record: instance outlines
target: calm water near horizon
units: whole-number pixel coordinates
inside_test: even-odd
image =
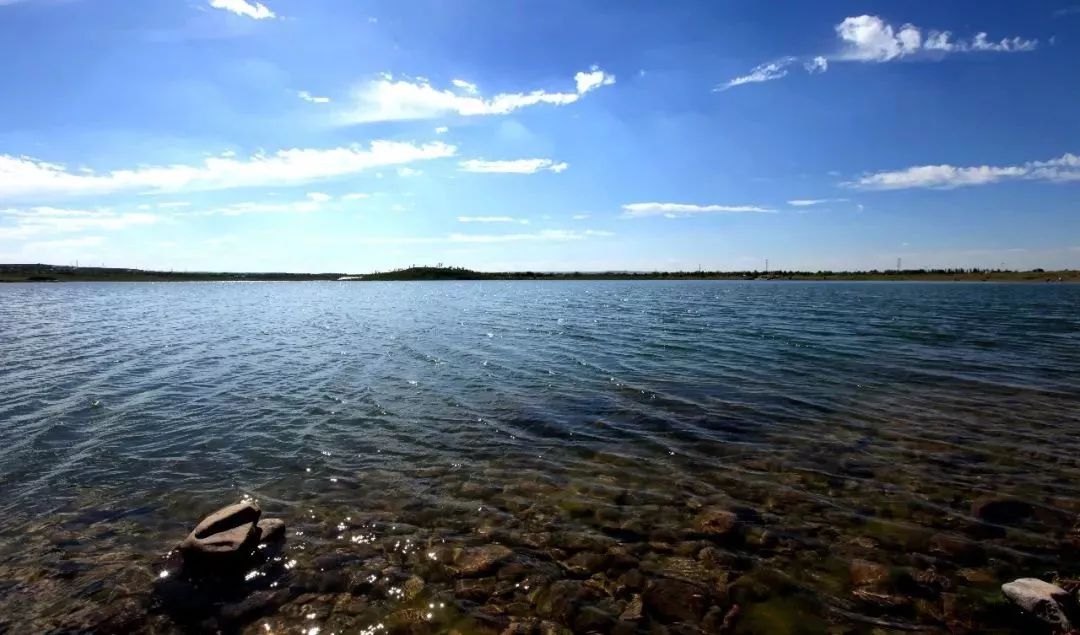
[[[719,632],[726,616],[729,632],[1012,631],[1025,626],[1000,597],[999,584],[1020,576],[1080,578],[1080,396],[1080,285],[1031,284],[591,281],[585,282],[305,283],[100,283],[0,286],[0,632],[105,630],[287,632],[501,632],[510,624],[543,623],[548,632]],[[281,564],[254,573],[236,595],[205,611],[170,604],[156,583],[161,557],[206,513],[246,496],[289,524],[288,544]],[[1024,511],[979,517],[972,504],[987,498],[1024,500]],[[717,533],[709,522],[719,511],[736,514],[736,529]]]

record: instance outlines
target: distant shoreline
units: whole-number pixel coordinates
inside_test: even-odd
[[[806,272],[784,271],[765,272],[755,271],[728,272],[712,271],[668,272],[479,272],[465,269],[442,267],[413,267],[396,271],[368,274],[322,273],[277,273],[183,272],[94,267],[74,267],[38,264],[0,264],[0,282],[184,282],[207,281],[427,281],[536,280],[718,280],[741,281],[901,281],[1046,283],[1051,282],[1080,283],[1080,270],[1047,271],[967,270],[908,270],[898,271]]]

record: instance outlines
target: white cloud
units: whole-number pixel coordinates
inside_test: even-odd
[[[360,200],[370,198],[370,195],[366,193],[350,193],[341,197],[341,199],[347,201]]]
[[[464,91],[469,94],[478,94],[478,89],[477,85],[460,79],[453,79],[451,83],[456,87]]]
[[[1035,161],[1013,166],[981,166],[959,167],[946,164],[915,166],[895,171],[888,171],[864,175],[854,182],[843,184],[857,189],[878,190],[890,190],[916,188],[933,188],[946,189],[987,184],[1007,180],[1039,180],[1057,182],[1080,181],[1080,156],[1068,153],[1057,158],[1044,161]]]
[[[308,199],[314,202],[319,203],[327,202],[332,200],[333,196],[320,192],[312,192],[307,194]]]
[[[949,53],[958,52],[1021,52],[1034,50],[1038,44],[1037,40],[1029,40],[1017,37],[991,41],[985,32],[977,33],[972,40],[953,40],[950,31],[929,30],[924,34],[920,28],[908,23],[896,29],[877,16],[864,15],[847,18],[834,28],[845,46],[837,59],[876,62],[884,62],[924,52]]]
[[[840,52],[830,55],[818,55],[810,57],[787,57],[755,67],[746,75],[734,78],[716,87],[713,91],[722,91],[737,86],[780,79],[788,75],[791,67],[800,61],[806,73],[815,74],[827,72],[830,62],[885,62],[908,57],[940,58],[944,54],[964,52],[1021,52],[1034,50],[1038,45],[1038,40],[1015,37],[992,41],[985,32],[978,33],[970,40],[953,40],[951,32],[931,30],[924,33],[922,29],[909,23],[894,27],[878,16],[861,15],[846,18],[834,28],[841,45]]]
[[[574,78],[578,89],[573,92],[552,92],[537,90],[525,93],[500,93],[488,99],[478,94],[462,94],[446,89],[437,89],[423,78],[394,80],[392,76],[385,74],[361,87],[355,94],[356,104],[352,111],[342,114],[341,123],[350,124],[385,121],[426,119],[449,115],[471,116],[502,115],[539,104],[566,105],[578,101],[583,95],[599,86],[613,84],[615,79],[598,68],[586,73],[578,72]]]
[[[906,24],[896,30],[877,16],[864,15],[846,18],[834,29],[847,48],[842,55],[843,59],[866,61],[886,61],[917,52],[922,46],[922,36],[919,30],[911,24]]]
[[[849,199],[839,198],[826,198],[824,199],[797,199],[786,201],[790,206],[801,207],[814,206],[828,203],[839,202],[845,202]]]
[[[175,201],[173,202],[168,202],[158,203],[157,206],[160,209],[173,209],[190,207],[192,202],[186,201]]]
[[[707,205],[648,202],[627,204],[622,206],[625,217],[666,216],[670,217],[706,213],[773,213],[775,210],[758,206],[742,205],[735,206],[727,205]]]
[[[460,163],[461,169],[466,172],[489,173],[533,174],[540,171],[550,171],[556,173],[560,173],[568,168],[568,164],[564,162],[554,162],[550,159],[518,159],[516,160],[498,160],[494,161],[476,160],[467,160]]]
[[[449,128],[445,126],[440,126],[435,128],[435,133],[438,134],[444,134],[448,132]]]
[[[715,92],[726,90],[738,86],[751,83],[758,83],[770,81],[783,78],[788,74],[788,67],[797,61],[796,58],[788,57],[777,61],[757,66],[746,75],[734,78],[723,84],[714,88]]]
[[[358,146],[323,149],[288,149],[269,154],[260,153],[244,159],[228,157],[210,157],[196,165],[145,166],[102,173],[71,171],[64,166],[23,156],[0,155],[0,198],[56,197],[105,194],[119,191],[160,192],[188,190],[209,190],[259,186],[293,185],[358,173],[376,167],[398,165],[453,156],[457,151],[454,146],[436,142],[421,145],[394,141],[373,141],[367,149]]]
[[[422,174],[422,171],[420,170],[408,167],[401,167],[396,170],[399,177],[405,177],[418,176]]]
[[[316,96],[307,91],[299,91],[297,94],[299,98],[310,103],[316,103],[321,104],[330,103],[331,101],[330,97],[320,96]]]
[[[117,213],[107,209],[97,210],[67,209],[43,206],[39,207],[7,209],[0,210],[0,220],[4,221],[0,226],[0,238],[9,239],[23,239],[59,233],[80,232],[88,230],[120,230],[135,226],[155,224],[161,220],[157,215],[142,213]]]
[[[576,89],[579,94],[584,94],[597,87],[604,85],[611,85],[615,83],[615,77],[600,70],[598,66],[595,65],[591,67],[589,72],[579,72],[575,74]]]
[[[266,6],[258,2],[251,3],[246,0],[210,0],[208,5],[213,8],[227,11],[234,14],[258,20],[277,18],[276,14]]]
[[[804,63],[805,70],[810,74],[822,73],[828,71],[828,60],[823,56],[817,56],[809,61]]]
[[[458,222],[467,223],[510,223],[529,224],[530,220],[506,216],[457,216]]]
[[[588,214],[576,214],[572,216],[572,220],[584,220],[589,218],[591,216]]]

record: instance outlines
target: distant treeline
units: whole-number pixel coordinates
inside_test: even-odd
[[[340,273],[303,274],[266,272],[260,273],[199,272],[181,271],[157,271],[126,268],[61,266],[41,264],[0,264],[0,281],[32,281],[36,282],[83,281],[232,281],[236,280],[263,281],[336,280],[344,275]]]
[[[763,271],[756,270],[736,271],[708,271],[704,270],[663,272],[659,271],[645,272],[619,271],[597,272],[480,272],[458,267],[430,266],[413,266],[407,268],[358,276],[353,279],[367,281],[477,280],[572,279],[694,279],[754,280],[759,279],[820,280],[824,279],[847,280],[990,280],[1012,280],[1023,281],[1046,280],[1055,281],[1059,279],[1073,281],[1079,279],[1076,271],[1047,272],[1042,269],[1027,271],[970,268],[849,271],[791,271],[787,270]]]
[[[667,280],[690,279],[745,280],[916,280],[1080,282],[1080,271],[1046,271],[1039,269],[1028,271],[970,268],[849,271],[791,271],[787,270],[705,271],[644,272],[622,271],[592,272],[480,272],[460,267],[432,266],[416,266],[390,271],[359,275],[338,273],[318,273],[314,274],[261,272],[237,273],[221,272],[157,271],[123,268],[58,266],[41,264],[0,264],[0,282],[124,281],[296,281],[329,280],[386,281],[484,280],[637,280],[650,279]]]

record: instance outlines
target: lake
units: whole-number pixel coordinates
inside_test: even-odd
[[[1080,347],[1080,285],[1035,284],[589,281],[585,282],[344,283],[104,283],[0,285],[0,632],[224,630],[256,633],[507,632],[870,632],[876,629],[985,632],[1024,629],[998,588],[1014,577],[1080,577]],[[183,603],[160,588],[162,558],[207,512],[247,497],[289,526],[282,559],[253,574],[227,599]]]

